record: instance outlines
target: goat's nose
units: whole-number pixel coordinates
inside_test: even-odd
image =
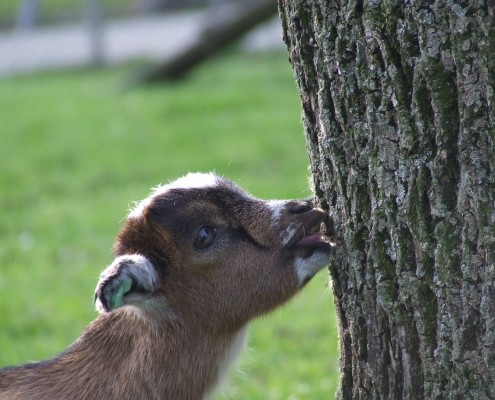
[[[290,213],[295,214],[301,214],[309,211],[313,209],[313,207],[309,202],[303,201],[292,201],[287,204],[288,210]]]

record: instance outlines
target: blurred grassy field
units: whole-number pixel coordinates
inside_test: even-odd
[[[63,0],[44,0],[37,2],[38,17],[37,21],[42,23],[47,21],[58,22],[64,22],[73,21],[79,18],[84,17],[88,6],[85,1]],[[117,16],[120,14],[128,14],[137,9],[135,0],[98,0],[98,3],[106,17],[107,15]],[[3,0],[0,4],[0,23],[13,24],[16,20],[21,9],[22,0]]]
[[[286,54],[247,55],[232,53],[205,65],[185,81],[157,87],[123,90],[122,84],[131,67],[106,70],[84,70],[45,74],[0,80],[0,366],[47,358],[59,352],[72,342],[96,315],[92,303],[93,290],[100,272],[111,260],[110,251],[114,237],[132,201],[145,197],[152,186],[192,171],[214,170],[235,180],[256,196],[264,198],[299,198],[309,195],[307,162],[300,118],[300,103]],[[249,349],[218,399],[332,399],[337,387],[337,334],[331,297],[327,284],[328,275],[325,270],[317,276],[294,301],[251,325]]]

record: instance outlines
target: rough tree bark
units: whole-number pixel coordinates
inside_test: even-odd
[[[330,268],[340,328],[341,378],[338,399],[495,399],[495,16],[493,0],[438,1],[386,0],[278,0],[287,46],[302,100],[303,120],[315,189],[319,202],[333,214],[337,251]]]

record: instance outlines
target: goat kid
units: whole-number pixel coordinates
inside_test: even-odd
[[[227,371],[229,365],[243,347],[247,322],[274,309],[290,298],[329,261],[331,246],[320,231],[320,225],[328,219],[326,213],[304,201],[263,201],[250,196],[230,181],[212,174],[189,174],[171,183],[157,188],[131,211],[114,244],[115,260],[103,272],[96,288],[95,301],[100,314],[88,327],[74,344],[53,359],[0,370],[0,399],[18,400],[91,399],[160,399],[189,400],[206,399]]]

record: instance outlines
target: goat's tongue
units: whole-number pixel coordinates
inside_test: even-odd
[[[324,238],[322,233],[320,232],[316,232],[311,234],[310,234],[303,237],[297,244],[298,245],[303,245],[315,243],[324,241]]]

